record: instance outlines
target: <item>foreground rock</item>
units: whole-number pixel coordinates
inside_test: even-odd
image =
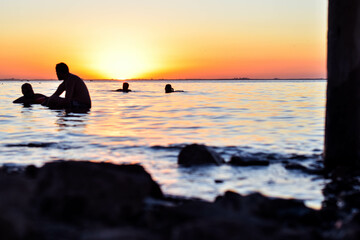
[[[326,186],[324,193],[326,197],[322,210],[314,210],[307,207],[300,200],[269,198],[257,193],[245,196],[229,191],[212,202],[173,196],[164,196],[159,186],[140,165],[117,165],[106,163],[65,161],[49,163],[40,168],[27,166],[26,170],[9,171],[0,167],[0,239],[33,239],[46,240],[69,239],[108,240],[112,239],[157,240],[178,240],[183,239],[192,240],[207,239],[211,240],[234,239],[359,239],[360,235],[359,192],[360,180],[355,176],[351,178],[339,175],[333,176],[333,181]]]
[[[239,156],[232,156],[229,162],[230,165],[239,166],[269,166],[269,161],[265,160],[253,159],[243,158]]]
[[[2,213],[0,217],[0,239],[80,239],[82,233],[77,229],[87,227],[86,232],[99,228],[134,224],[143,213],[145,206],[145,200],[149,198],[162,199],[163,195],[159,186],[140,165],[117,165],[106,163],[100,163],[69,161],[46,163],[42,168],[28,167],[24,172],[16,174],[4,173],[10,171],[1,171],[0,176],[0,209]],[[127,230],[127,236],[134,231]]]
[[[143,208],[143,202],[146,197],[162,198],[162,193],[159,186],[154,182],[149,174],[140,165],[117,165],[106,163],[98,163],[69,161],[71,162],[57,162],[49,163],[39,170],[37,186],[36,191],[37,203],[42,213],[57,219],[73,221],[84,218],[95,221],[100,220],[107,223],[115,223],[132,219],[139,215]]]
[[[196,144],[192,144],[184,147],[180,152],[178,158],[178,164],[190,166],[188,165],[192,165],[213,164],[219,165],[224,163],[224,161],[222,157],[212,149],[210,147],[203,145]]]

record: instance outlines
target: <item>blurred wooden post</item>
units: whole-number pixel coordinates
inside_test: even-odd
[[[329,0],[328,31],[328,54],[327,65],[328,77],[325,132],[325,147],[324,151],[325,161],[325,167],[331,169],[340,165],[360,167],[360,0]]]

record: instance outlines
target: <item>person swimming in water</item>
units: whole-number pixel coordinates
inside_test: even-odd
[[[123,88],[122,89],[118,89],[114,91],[123,92],[128,92],[133,91],[129,89],[129,83],[125,82],[123,84]]]
[[[174,90],[171,85],[172,84],[166,84],[165,89],[165,93],[178,92],[185,92],[182,90]]]
[[[51,96],[49,98],[43,105],[50,107],[48,108],[61,109],[91,109],[91,100],[89,92],[87,87],[83,80],[79,77],[69,72],[68,66],[64,63],[58,63],[56,66],[56,73],[59,80],[64,80],[58,87],[54,94]],[[65,99],[59,96],[65,91]]]
[[[45,95],[37,93],[34,93],[32,86],[28,83],[26,83],[21,86],[21,91],[22,89],[23,96],[13,101],[13,103],[20,103],[29,105],[32,104],[42,104],[48,97],[45,96]]]

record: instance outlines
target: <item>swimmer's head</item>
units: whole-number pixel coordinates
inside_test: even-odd
[[[169,93],[174,91],[171,85],[172,84],[166,84],[165,89],[165,93]]]
[[[23,95],[27,98],[30,98],[34,97],[34,92],[31,85],[32,84],[26,83],[24,84],[23,84],[21,88],[22,90]]]

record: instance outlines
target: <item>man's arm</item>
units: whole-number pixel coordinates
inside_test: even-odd
[[[62,82],[58,87],[54,94],[51,96],[58,96],[58,97],[64,92],[66,88],[65,87],[65,82]]]
[[[24,103],[25,99],[23,96],[21,97],[20,97],[17,99],[12,102],[14,103]]]

